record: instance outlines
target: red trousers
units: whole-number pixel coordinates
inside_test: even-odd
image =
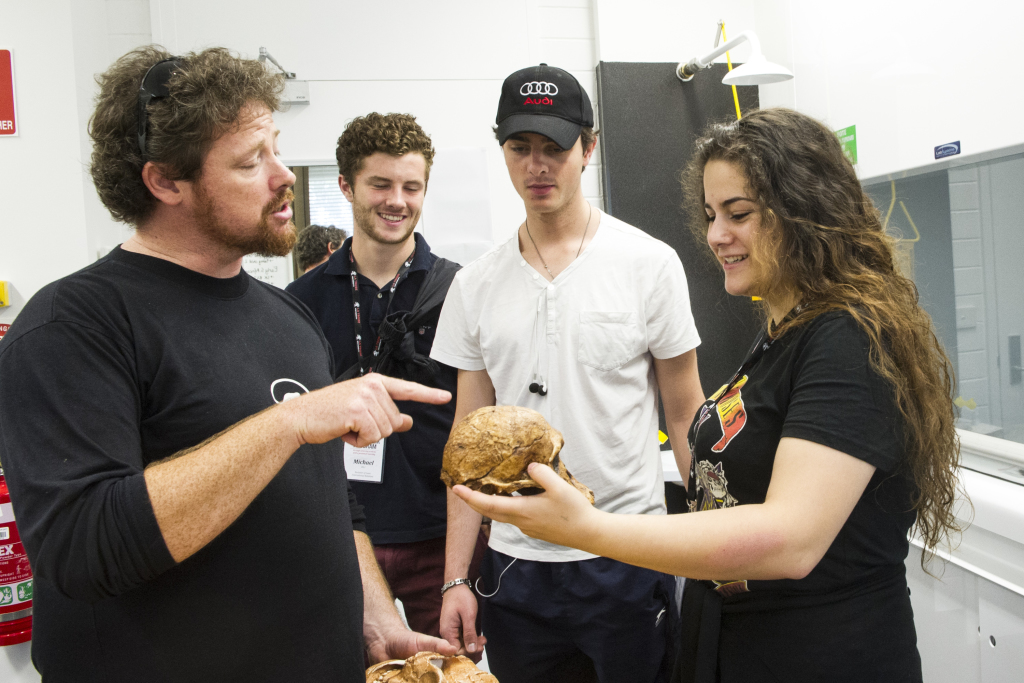
[[[408,624],[413,631],[440,637],[439,620],[442,603],[441,588],[444,583],[445,553],[445,536],[418,542],[380,545],[374,548],[376,559],[395,597],[402,602]],[[475,582],[479,575],[479,567],[488,542],[482,531],[478,535],[476,548],[470,567],[469,577]]]

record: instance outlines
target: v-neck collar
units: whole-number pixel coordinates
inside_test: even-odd
[[[601,238],[605,231],[602,228],[604,213],[601,209],[597,209],[599,216],[599,222],[591,241],[575,259],[552,280],[548,280],[544,275],[533,267],[519,248],[518,229],[511,240],[515,253],[526,273],[530,275],[530,279],[538,283],[541,288],[550,285],[559,285],[565,282],[580,265],[592,250],[596,241]],[[536,278],[532,277],[536,273]]]

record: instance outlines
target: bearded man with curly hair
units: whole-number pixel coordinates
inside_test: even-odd
[[[136,228],[132,236],[103,259],[40,290],[26,306],[0,348],[0,453],[35,580],[33,662],[48,682],[229,681],[364,681],[364,652],[371,662],[408,656],[423,649],[453,654],[455,647],[405,628],[373,556],[361,509],[346,481],[342,442],[364,447],[412,424],[393,400],[446,402],[449,393],[376,375],[336,384],[328,345],[309,311],[287,294],[252,278],[240,267],[245,254],[285,255],[294,245],[292,173],[281,161],[273,115],[283,83],[258,63],[216,48],[178,57],[150,46],[126,54],[99,78],[100,90],[89,129],[94,142],[91,171],[99,196],[113,217]]]

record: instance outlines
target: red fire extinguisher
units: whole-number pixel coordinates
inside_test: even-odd
[[[0,646],[13,645],[31,640],[33,580],[28,558],[26,554],[16,526],[9,494],[2,467],[0,467]]]

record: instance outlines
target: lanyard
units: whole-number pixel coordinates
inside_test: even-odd
[[[707,400],[703,405],[691,424],[687,436],[688,445],[692,456],[695,452],[695,441],[700,427],[705,420],[705,416],[715,409],[718,403],[727,396],[736,383],[760,360],[777,339],[769,336],[766,329],[760,335],[748,354],[748,358],[739,368],[727,384],[718,394],[717,398]]]
[[[691,423],[687,435],[687,444],[691,455],[690,470],[690,479],[686,493],[687,499],[692,506],[697,499],[698,491],[696,439],[701,425],[710,418],[711,413],[716,411],[718,403],[725,398],[736,384],[760,360],[775,341],[765,329],[759,336],[748,354],[747,358],[732,377],[726,386],[721,389],[715,398],[709,399],[703,404]]]
[[[759,336],[757,340],[748,353],[748,357],[732,377],[727,385],[719,393],[716,399],[709,399],[704,403],[691,424],[687,436],[687,441],[692,456],[695,454],[695,443],[698,432],[706,417],[731,390],[735,385],[764,355],[777,339],[769,334],[767,327]],[[804,304],[798,304],[785,316],[780,326],[801,312]],[[691,456],[691,469],[696,460]]]
[[[354,329],[361,376],[368,370],[363,365],[364,355],[361,330],[362,324],[361,309],[359,299],[359,290],[358,274],[354,257],[350,250],[349,255],[350,269],[350,276],[353,294],[352,295],[355,325]],[[390,311],[395,292],[399,283],[408,272],[414,259],[416,251],[415,246],[413,251],[400,268],[391,282],[388,302],[384,315],[385,319]],[[382,340],[378,334],[372,354],[375,361],[379,354]],[[368,371],[373,372],[372,361]]]

